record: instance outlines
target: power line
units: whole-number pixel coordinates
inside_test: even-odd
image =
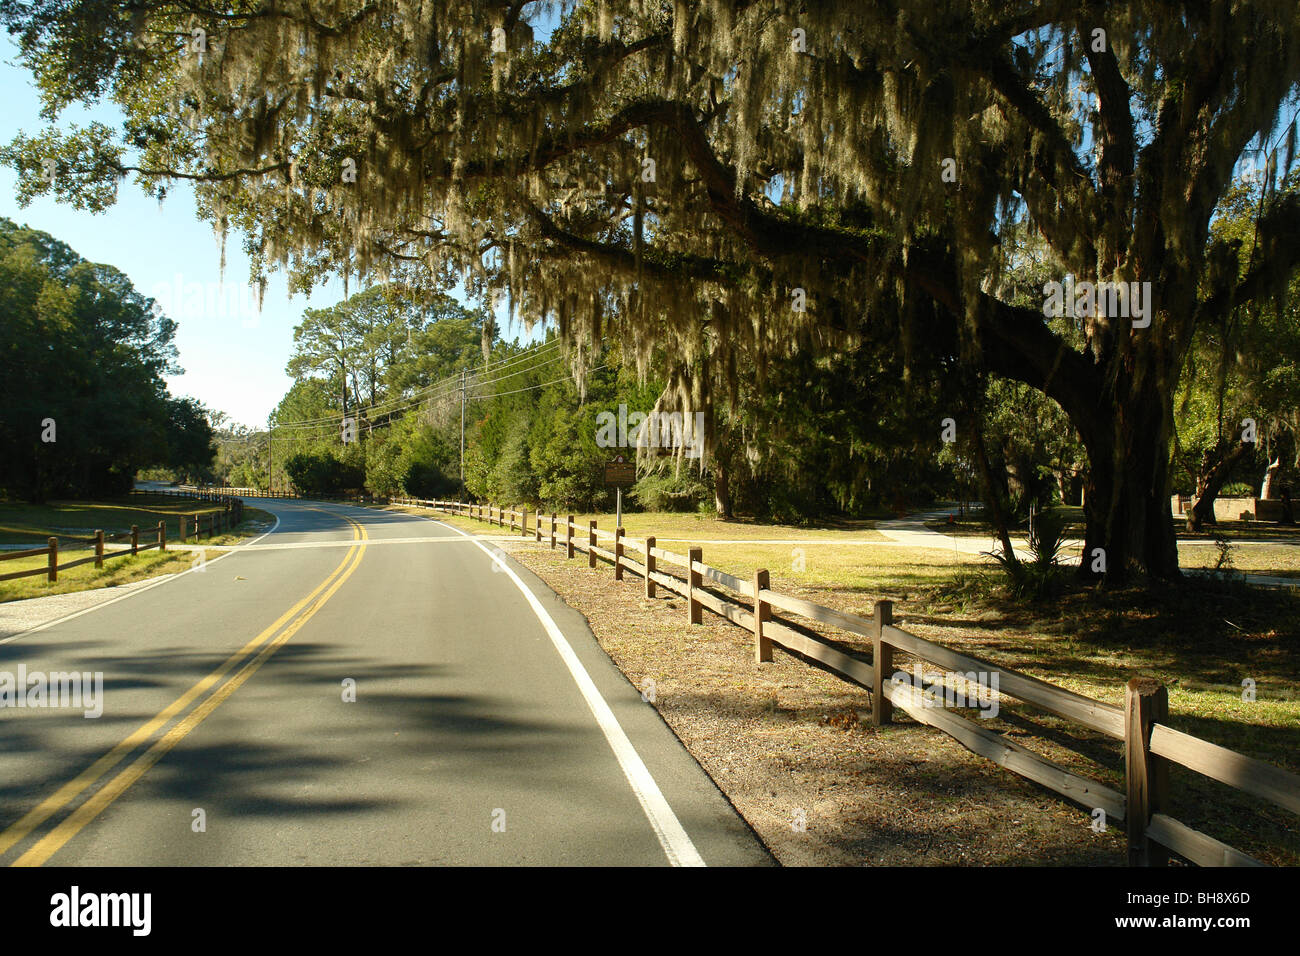
[[[354,416],[369,415],[390,405],[395,405],[408,409],[412,402],[418,402],[436,390],[442,389],[448,394],[456,389],[461,373],[458,373],[422,387],[410,395],[395,397],[361,409],[354,410]],[[469,370],[470,374],[481,371],[485,373],[490,369],[494,374],[536,357],[547,350],[559,347],[561,341],[557,338],[537,345],[508,357],[495,367],[489,362]],[[274,424],[274,429],[290,429],[342,422],[342,415],[335,414],[321,418],[292,421]],[[484,383],[475,382],[474,387]]]
[[[471,397],[470,400],[495,398],[518,393],[535,390],[546,387],[550,385],[569,380],[570,376],[563,376],[548,382],[504,392],[500,392],[489,395]],[[585,371],[590,372],[594,372],[609,367],[606,363]]]
[[[396,398],[354,411],[347,416],[385,417],[386,421],[370,423],[370,430],[386,427],[404,418],[406,413],[420,405],[461,393],[462,402],[477,401],[538,390],[571,379],[566,375],[546,382],[507,391],[487,394],[468,394],[469,390],[486,388],[522,374],[552,365],[564,359],[562,354],[549,357],[543,361],[504,375],[495,374],[537,358],[560,345],[559,339],[553,339],[505,358],[495,366],[490,362],[461,372],[425,386],[411,395]],[[294,421],[268,426],[268,431],[330,433],[342,424],[344,416],[336,414],[321,418]],[[257,433],[240,438],[218,439],[228,444],[242,443],[260,439],[262,435]],[[471,373],[489,374],[489,370],[495,377],[474,381],[469,378]],[[317,436],[305,434],[290,436],[310,441]],[[586,370],[592,372],[608,368],[608,363]]]
[[[537,390],[572,379],[566,375],[545,382],[503,392],[498,392],[485,395],[465,396],[465,401],[484,400]],[[385,421],[371,424],[370,430],[382,429],[402,420],[412,408],[408,407],[399,414],[397,410],[387,413],[390,417]],[[316,429],[324,429],[333,430],[333,423],[311,426]],[[609,367],[607,363],[585,371],[595,372]],[[299,436],[309,440],[311,436]]]

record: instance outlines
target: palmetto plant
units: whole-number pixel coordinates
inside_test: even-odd
[[[1046,509],[1036,515],[1030,526],[1028,538],[1029,550],[1037,567],[1044,570],[1057,565],[1064,538],[1067,522],[1065,513],[1060,510]]]
[[[1025,563],[1016,558],[1014,554],[995,552],[988,553],[1008,576],[1008,585],[1012,594],[1019,598],[1042,598],[1051,593],[1063,575],[1058,559],[1063,545],[1067,521],[1064,511],[1049,509],[1034,515],[1029,527],[1028,548],[1032,561]]]

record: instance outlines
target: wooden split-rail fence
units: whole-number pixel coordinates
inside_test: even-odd
[[[88,537],[65,535],[48,537],[46,545],[21,550],[0,552],[0,562],[46,555],[47,562],[45,566],[0,575],[0,581],[45,574],[49,583],[57,582],[59,572],[93,562],[96,568],[102,568],[106,560],[128,555],[133,556],[151,550],[166,551],[167,539],[166,520],[160,520],[155,528],[145,528],[146,543],[141,544],[141,530],[138,525],[132,525],[130,531],[106,534],[101,528]],[[182,497],[225,504],[224,510],[214,512],[201,512],[191,515],[178,514],[179,543],[188,543],[192,522],[194,541],[228,531],[243,520],[243,504],[238,500],[223,502],[215,496],[205,498],[202,493],[170,492],[170,497]],[[91,545],[95,551],[92,555],[68,561],[60,561],[59,552],[61,541],[65,547],[69,544]],[[125,547],[109,550],[105,548],[106,543],[126,543]],[[162,492],[132,491],[131,495],[156,495]]]
[[[236,487],[214,487],[202,486],[191,490],[186,488],[136,489],[130,493],[134,495],[160,495],[166,497],[178,497],[193,498],[197,500],[218,501],[243,498],[298,499],[303,496],[292,490],[261,489]]]
[[[483,521],[564,550],[568,559],[583,552],[591,569],[608,562],[619,581],[628,570],[642,579],[645,597],[654,598],[661,587],[685,599],[688,623],[701,624],[704,609],[752,633],[756,662],[770,662],[774,645],[807,659],[870,691],[872,724],[887,725],[895,708],[953,737],[966,748],[1091,810],[1103,810],[1108,821],[1124,821],[1130,866],[1167,866],[1171,852],[1201,866],[1258,866],[1260,861],[1168,815],[1171,795],[1168,767],[1175,763],[1295,813],[1300,813],[1300,775],[1169,727],[1167,689],[1154,679],[1134,678],[1127,683],[1123,707],[1099,701],[912,634],[894,625],[892,601],[877,600],[870,618],[837,610],[773,590],[767,569],[744,579],[704,563],[700,546],[679,554],[658,547],[654,535],[634,542],[619,528],[612,532],[599,529],[595,519],[582,528],[573,517],[479,503],[393,498],[392,504],[422,507]],[[902,652],[960,678],[997,674],[997,691],[1122,743],[1126,789],[1123,793],[1059,765],[1009,739],[937,704],[908,674],[894,671],[894,652]],[[871,660],[843,650],[790,618],[794,616],[830,626],[871,640]]]

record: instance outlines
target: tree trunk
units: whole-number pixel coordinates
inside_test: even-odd
[[[732,517],[731,510],[732,506],[728,473],[726,468],[716,457],[713,463],[714,481],[715,507],[718,517],[723,520],[728,520]]]
[[[1086,527],[1084,549],[1078,571],[1087,580],[1103,575],[1108,586],[1123,585],[1138,571],[1158,580],[1174,580],[1180,577],[1170,502],[1169,462],[1172,410],[1152,384],[1119,401],[1099,399],[1096,415],[1078,425],[1091,462],[1084,488]]]
[[[1214,450],[1210,460],[1217,458],[1216,463],[1197,478],[1198,497],[1188,515],[1188,530],[1193,531],[1200,531],[1205,524],[1216,524],[1213,507],[1219,493],[1233,469],[1252,450],[1252,446],[1241,441],[1236,447],[1226,453],[1222,444]]]
[[[1263,499],[1271,499],[1279,497],[1278,488],[1278,482],[1282,466],[1281,456],[1278,456],[1268,465],[1259,496]]]
[[[1009,535],[1007,510],[1004,504],[1003,490],[995,478],[988,457],[983,437],[982,427],[978,412],[972,411],[968,416],[968,424],[971,430],[971,444],[988,509],[993,520],[1007,561],[1014,567],[1018,562]]]

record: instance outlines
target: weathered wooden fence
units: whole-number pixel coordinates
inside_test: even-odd
[[[182,497],[215,502],[231,499],[248,498],[264,498],[297,499],[303,497],[295,491],[284,490],[226,487],[204,487],[193,489],[132,489],[131,495],[160,495],[166,497]]]
[[[912,634],[894,625],[890,600],[877,600],[870,618],[843,612],[772,590],[767,569],[744,579],[703,563],[701,547],[689,547],[685,555],[658,548],[654,536],[631,541],[621,528],[613,532],[599,530],[596,519],[581,528],[571,515],[533,513],[532,538],[565,549],[568,559],[585,552],[590,568],[607,561],[619,581],[627,570],[642,578],[645,596],[655,598],[659,586],[685,599],[688,624],[699,624],[704,608],[753,634],[755,660],[770,661],[774,644],[813,662],[870,691],[872,723],[888,724],[896,707],[919,722],[946,732],[966,748],[1091,810],[1103,809],[1108,820],[1124,821],[1130,866],[1166,865],[1171,850],[1190,862],[1205,866],[1261,865],[1257,860],[1167,815],[1170,793],[1168,766],[1173,762],[1291,811],[1300,814],[1300,775],[1168,727],[1167,691],[1156,680],[1136,678],[1128,682],[1124,707],[1101,702]],[[997,675],[997,691],[1122,743],[1126,781],[1124,793],[1080,775],[936,703],[907,673],[893,670],[894,651],[900,651],[970,682],[975,674]],[[529,538],[529,509],[507,509],[491,504],[396,498],[391,501],[481,520]],[[808,619],[871,640],[870,660],[835,646],[790,617]]]
[[[57,582],[58,572],[93,562],[96,568],[102,568],[106,560],[156,549],[166,551],[166,519],[159,521],[156,527],[145,529],[150,543],[140,544],[140,527],[133,524],[130,531],[106,534],[101,528],[88,537],[66,535],[48,537],[46,545],[17,551],[0,552],[0,562],[46,555],[47,565],[0,575],[0,581],[45,574],[49,583]],[[190,538],[189,523],[193,522],[193,537],[195,541],[229,531],[243,520],[243,503],[235,498],[220,511],[178,515],[179,541],[186,544]],[[95,547],[92,555],[69,561],[59,561],[60,541],[67,543],[89,545]],[[167,496],[222,503],[217,497],[203,497],[201,493],[172,492]],[[129,546],[107,551],[105,543],[126,542]],[[157,495],[163,492],[134,491],[130,494]]]

